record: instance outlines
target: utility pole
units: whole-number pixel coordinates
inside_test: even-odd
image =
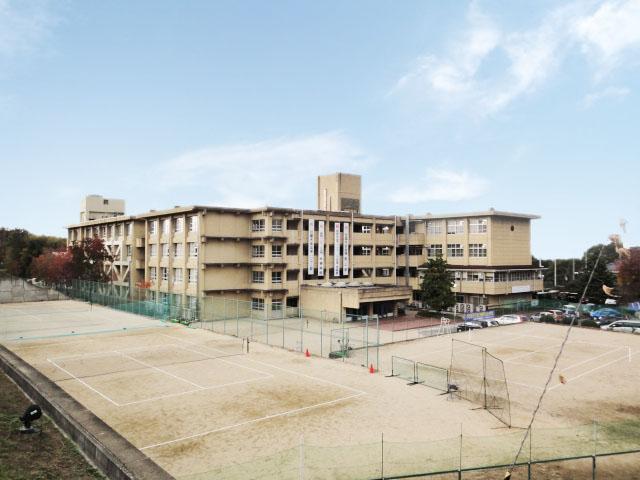
[[[557,259],[554,259],[554,287],[557,287]]]

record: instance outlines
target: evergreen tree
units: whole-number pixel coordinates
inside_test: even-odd
[[[438,257],[433,259],[429,259],[427,263],[423,265],[424,269],[422,278],[420,294],[422,302],[427,305],[432,309],[438,311],[443,311],[455,305],[455,295],[452,290],[453,282],[447,269],[448,265],[442,257]]]

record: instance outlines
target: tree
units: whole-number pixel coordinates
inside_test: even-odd
[[[623,301],[638,301],[640,298],[640,248],[630,248],[628,256],[622,256],[617,263],[617,267],[618,271],[617,275],[618,289]]]
[[[582,294],[586,287],[597,259],[602,248],[602,254],[599,259],[592,278],[586,291],[586,297],[590,302],[603,304],[607,297],[602,288],[603,284],[613,288],[616,284],[616,277],[607,267],[616,259],[615,248],[611,245],[604,246],[600,244],[592,247],[587,250],[584,257],[585,263],[585,268],[580,272],[575,281],[570,283],[567,288]]]
[[[104,266],[105,262],[113,260],[105,248],[103,240],[98,237],[84,239],[71,245],[68,249],[70,257],[70,266],[71,278],[76,279],[104,282],[109,280],[109,277],[105,271]]]
[[[23,229],[10,229],[0,228],[0,268],[15,276],[26,277],[30,275],[33,260],[47,250],[56,250],[65,247],[67,241],[63,238],[46,236],[36,236]]]
[[[71,256],[68,250],[59,250],[57,251],[49,251],[44,253],[33,259],[31,271],[34,276],[48,284],[63,284],[67,283],[72,279],[71,264]]]
[[[429,259],[427,263],[423,265],[424,269],[420,292],[421,300],[431,308],[438,311],[442,311],[455,305],[455,295],[452,290],[453,282],[447,269],[448,265],[442,257],[438,257],[433,259]]]

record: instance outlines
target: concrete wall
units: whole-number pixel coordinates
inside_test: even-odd
[[[44,287],[38,287],[26,282],[24,279],[16,278],[10,279],[0,279],[0,303],[16,303],[31,302],[55,300],[66,299],[66,297],[55,290]]]

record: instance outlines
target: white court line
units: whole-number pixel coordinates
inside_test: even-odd
[[[268,377],[274,377],[271,373],[249,367],[233,362],[221,357],[210,356],[206,354],[193,349],[178,345],[175,347],[191,352],[196,353],[202,356],[206,359],[216,360],[251,371],[259,373]],[[210,349],[214,351],[222,352],[216,349]],[[209,347],[204,346],[205,349]]]
[[[269,363],[251,359],[247,357],[243,357],[244,361],[248,361],[286,372],[287,373],[304,377],[316,381],[322,382],[358,393],[365,394],[366,392],[341,384],[295,371],[286,369]],[[189,344],[199,346],[203,348],[209,349],[216,350],[216,349],[182,339],[171,337],[177,340],[182,341]],[[229,361],[231,364],[240,366],[238,363]]]
[[[62,367],[58,365],[52,359],[46,359],[51,363],[58,368],[83,385],[111,403],[117,407],[122,406],[107,396],[91,386],[87,383],[77,377],[67,370]]]
[[[115,352],[121,354],[121,355],[150,369],[152,369],[171,377],[184,382],[201,389],[206,388],[202,386],[188,380],[179,376],[166,371],[160,368],[147,363],[125,354],[120,352]]]
[[[336,399],[312,405],[270,415],[223,427],[218,428],[188,436],[183,437],[138,448],[141,450],[151,449],[204,436],[215,433],[236,428],[255,423],[279,417],[291,415],[305,411],[336,403],[360,396],[365,394],[364,391]]]
[[[557,368],[560,370],[565,371],[569,370],[573,368],[592,361],[597,359],[601,357],[615,352],[622,349],[624,349],[627,347],[618,347],[620,348],[613,349],[596,356],[588,358],[584,360],[574,364],[570,364],[569,366],[561,368]],[[550,366],[536,365],[519,362],[514,362],[509,360],[505,360],[505,363],[509,363],[517,365],[520,365],[537,368],[542,368],[547,370],[551,370],[553,368]]]
[[[583,373],[572,378],[567,379],[567,383],[578,379],[584,376],[594,372],[600,369],[608,366],[618,362],[622,360],[627,359],[630,361],[632,357],[639,353],[639,351],[632,354],[628,354],[623,357],[617,359],[589,370]],[[564,384],[560,383],[549,388],[550,391]]]
[[[184,395],[194,393],[205,391],[218,389],[236,385],[254,382],[258,381],[267,380],[272,377],[256,377],[250,379],[210,386],[192,390],[170,394],[162,395],[154,397],[124,403],[117,405],[122,407],[132,405],[144,403],[151,401],[155,401],[163,399],[175,397]]]

